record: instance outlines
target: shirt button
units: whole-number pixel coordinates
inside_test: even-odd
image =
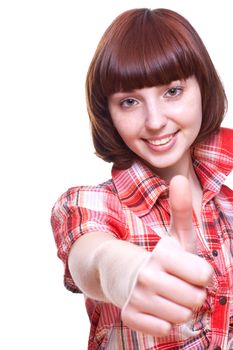
[[[221,348],[222,347],[218,346],[213,349],[215,350],[221,350]]]
[[[218,256],[218,254],[217,250],[213,250],[212,253],[213,256],[216,257]]]
[[[221,296],[219,299],[219,303],[222,305],[225,305],[227,302],[227,298],[225,296]]]

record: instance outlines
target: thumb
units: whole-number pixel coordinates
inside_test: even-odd
[[[173,178],[170,183],[170,191],[169,195],[170,199],[171,217],[171,222],[170,231],[171,235],[177,239],[185,250],[189,251],[194,253],[196,249],[196,237],[193,226],[192,221],[192,195],[190,186],[187,178],[183,176],[179,175]]]

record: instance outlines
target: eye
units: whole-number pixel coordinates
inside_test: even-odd
[[[120,106],[124,108],[129,108],[134,106],[138,104],[138,101],[133,98],[127,98],[125,99],[120,102]]]
[[[172,87],[167,90],[165,94],[165,97],[174,97],[178,96],[183,92],[183,88],[180,86],[174,86],[176,87]]]

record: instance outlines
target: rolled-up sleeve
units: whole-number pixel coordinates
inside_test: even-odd
[[[67,289],[73,292],[79,292],[72,278],[68,268],[68,258],[70,250],[74,242],[82,235],[93,231],[107,232],[114,235],[120,239],[127,239],[128,235],[128,231],[124,215],[121,204],[116,194],[101,187],[77,187],[70,189],[58,199],[52,210],[51,223],[59,257],[63,262],[65,270],[64,275],[64,283]]]

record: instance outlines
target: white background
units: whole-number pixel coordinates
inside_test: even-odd
[[[82,296],[69,293],[63,286],[63,274],[62,263],[56,258],[56,250],[50,226],[50,212],[52,206],[60,194],[72,186],[84,184],[96,184],[110,177],[110,166],[94,156],[89,134],[89,124],[85,107],[84,86],[86,71],[100,36],[116,15],[124,10],[134,7],[166,7],[176,10],[188,18],[202,37],[222,78],[229,100],[229,111],[224,122],[224,126],[233,127],[232,86],[233,73],[232,62],[232,18],[231,1],[147,1],[133,0],[103,1],[37,0],[20,1],[6,0],[0,2],[0,119],[1,179],[0,183],[1,205],[1,243],[0,264],[1,268],[0,307],[0,348],[4,350],[12,349],[37,350],[45,349],[58,350],[71,349],[86,350],[89,327]],[[228,182],[232,186],[232,176]]]

